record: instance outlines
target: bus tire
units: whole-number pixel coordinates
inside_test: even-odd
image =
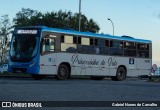
[[[41,80],[46,76],[43,75],[35,74],[31,74],[32,78],[36,80]]]
[[[126,79],[126,69],[125,71],[124,67],[119,67],[117,70],[116,75],[116,79],[117,81],[121,81]]]
[[[59,80],[63,80],[68,79],[69,75],[69,70],[67,66],[68,65],[62,64],[61,64],[58,69],[57,76],[55,77]]]

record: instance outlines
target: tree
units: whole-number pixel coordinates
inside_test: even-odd
[[[24,26],[35,26],[42,25],[55,28],[71,28],[75,30],[78,30],[79,20],[79,14],[77,13],[73,14],[72,12],[68,11],[68,12],[60,10],[57,12],[53,12],[55,11],[44,13],[44,14],[35,10],[34,10],[27,8],[28,9],[22,8],[22,10],[17,13],[15,19],[14,17],[13,22],[16,24],[13,26],[17,27]],[[84,15],[82,13],[81,18],[81,31],[84,31],[97,33],[100,29],[98,25],[93,19],[89,19]]]
[[[25,9],[26,8],[22,8],[21,11],[19,11],[16,15],[16,16],[13,20],[13,22],[16,24],[14,25],[15,27],[22,26],[28,26],[32,24],[33,25],[37,25],[39,23],[40,19],[42,16],[43,15],[39,12],[35,10],[33,10],[29,8]]]
[[[96,33],[96,30],[100,30],[99,26],[95,23],[93,19],[90,19],[88,22],[87,27],[90,32]]]
[[[8,15],[4,14],[6,15],[2,15],[0,19],[0,44],[1,42],[0,46],[1,54],[0,59],[1,57],[1,62],[4,62],[5,58],[5,54],[7,54],[7,46],[9,46],[8,39],[9,39],[9,35],[11,32],[11,27],[12,29],[11,25]]]

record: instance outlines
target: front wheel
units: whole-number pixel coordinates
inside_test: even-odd
[[[119,67],[117,70],[116,76],[116,80],[121,81],[126,79],[126,69],[125,71],[124,67]]]
[[[68,79],[69,75],[69,70],[67,66],[63,64],[61,64],[58,69],[57,76],[56,76],[58,80],[63,80]]]

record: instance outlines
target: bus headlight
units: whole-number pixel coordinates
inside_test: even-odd
[[[36,62],[34,60],[30,65],[29,67],[33,67],[34,66]]]

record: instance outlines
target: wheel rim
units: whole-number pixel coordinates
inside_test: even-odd
[[[118,73],[120,77],[123,77],[124,75],[124,71],[120,70],[122,71],[118,71],[120,72]]]
[[[125,78],[125,70],[122,69],[121,71],[121,68],[118,72],[118,76],[120,80],[124,80]]]
[[[65,65],[60,65],[58,70],[57,79],[63,80],[68,78],[69,73],[67,72],[69,72],[67,66]]]
[[[60,74],[62,77],[66,76],[67,72],[65,68],[61,68],[60,73]]]

